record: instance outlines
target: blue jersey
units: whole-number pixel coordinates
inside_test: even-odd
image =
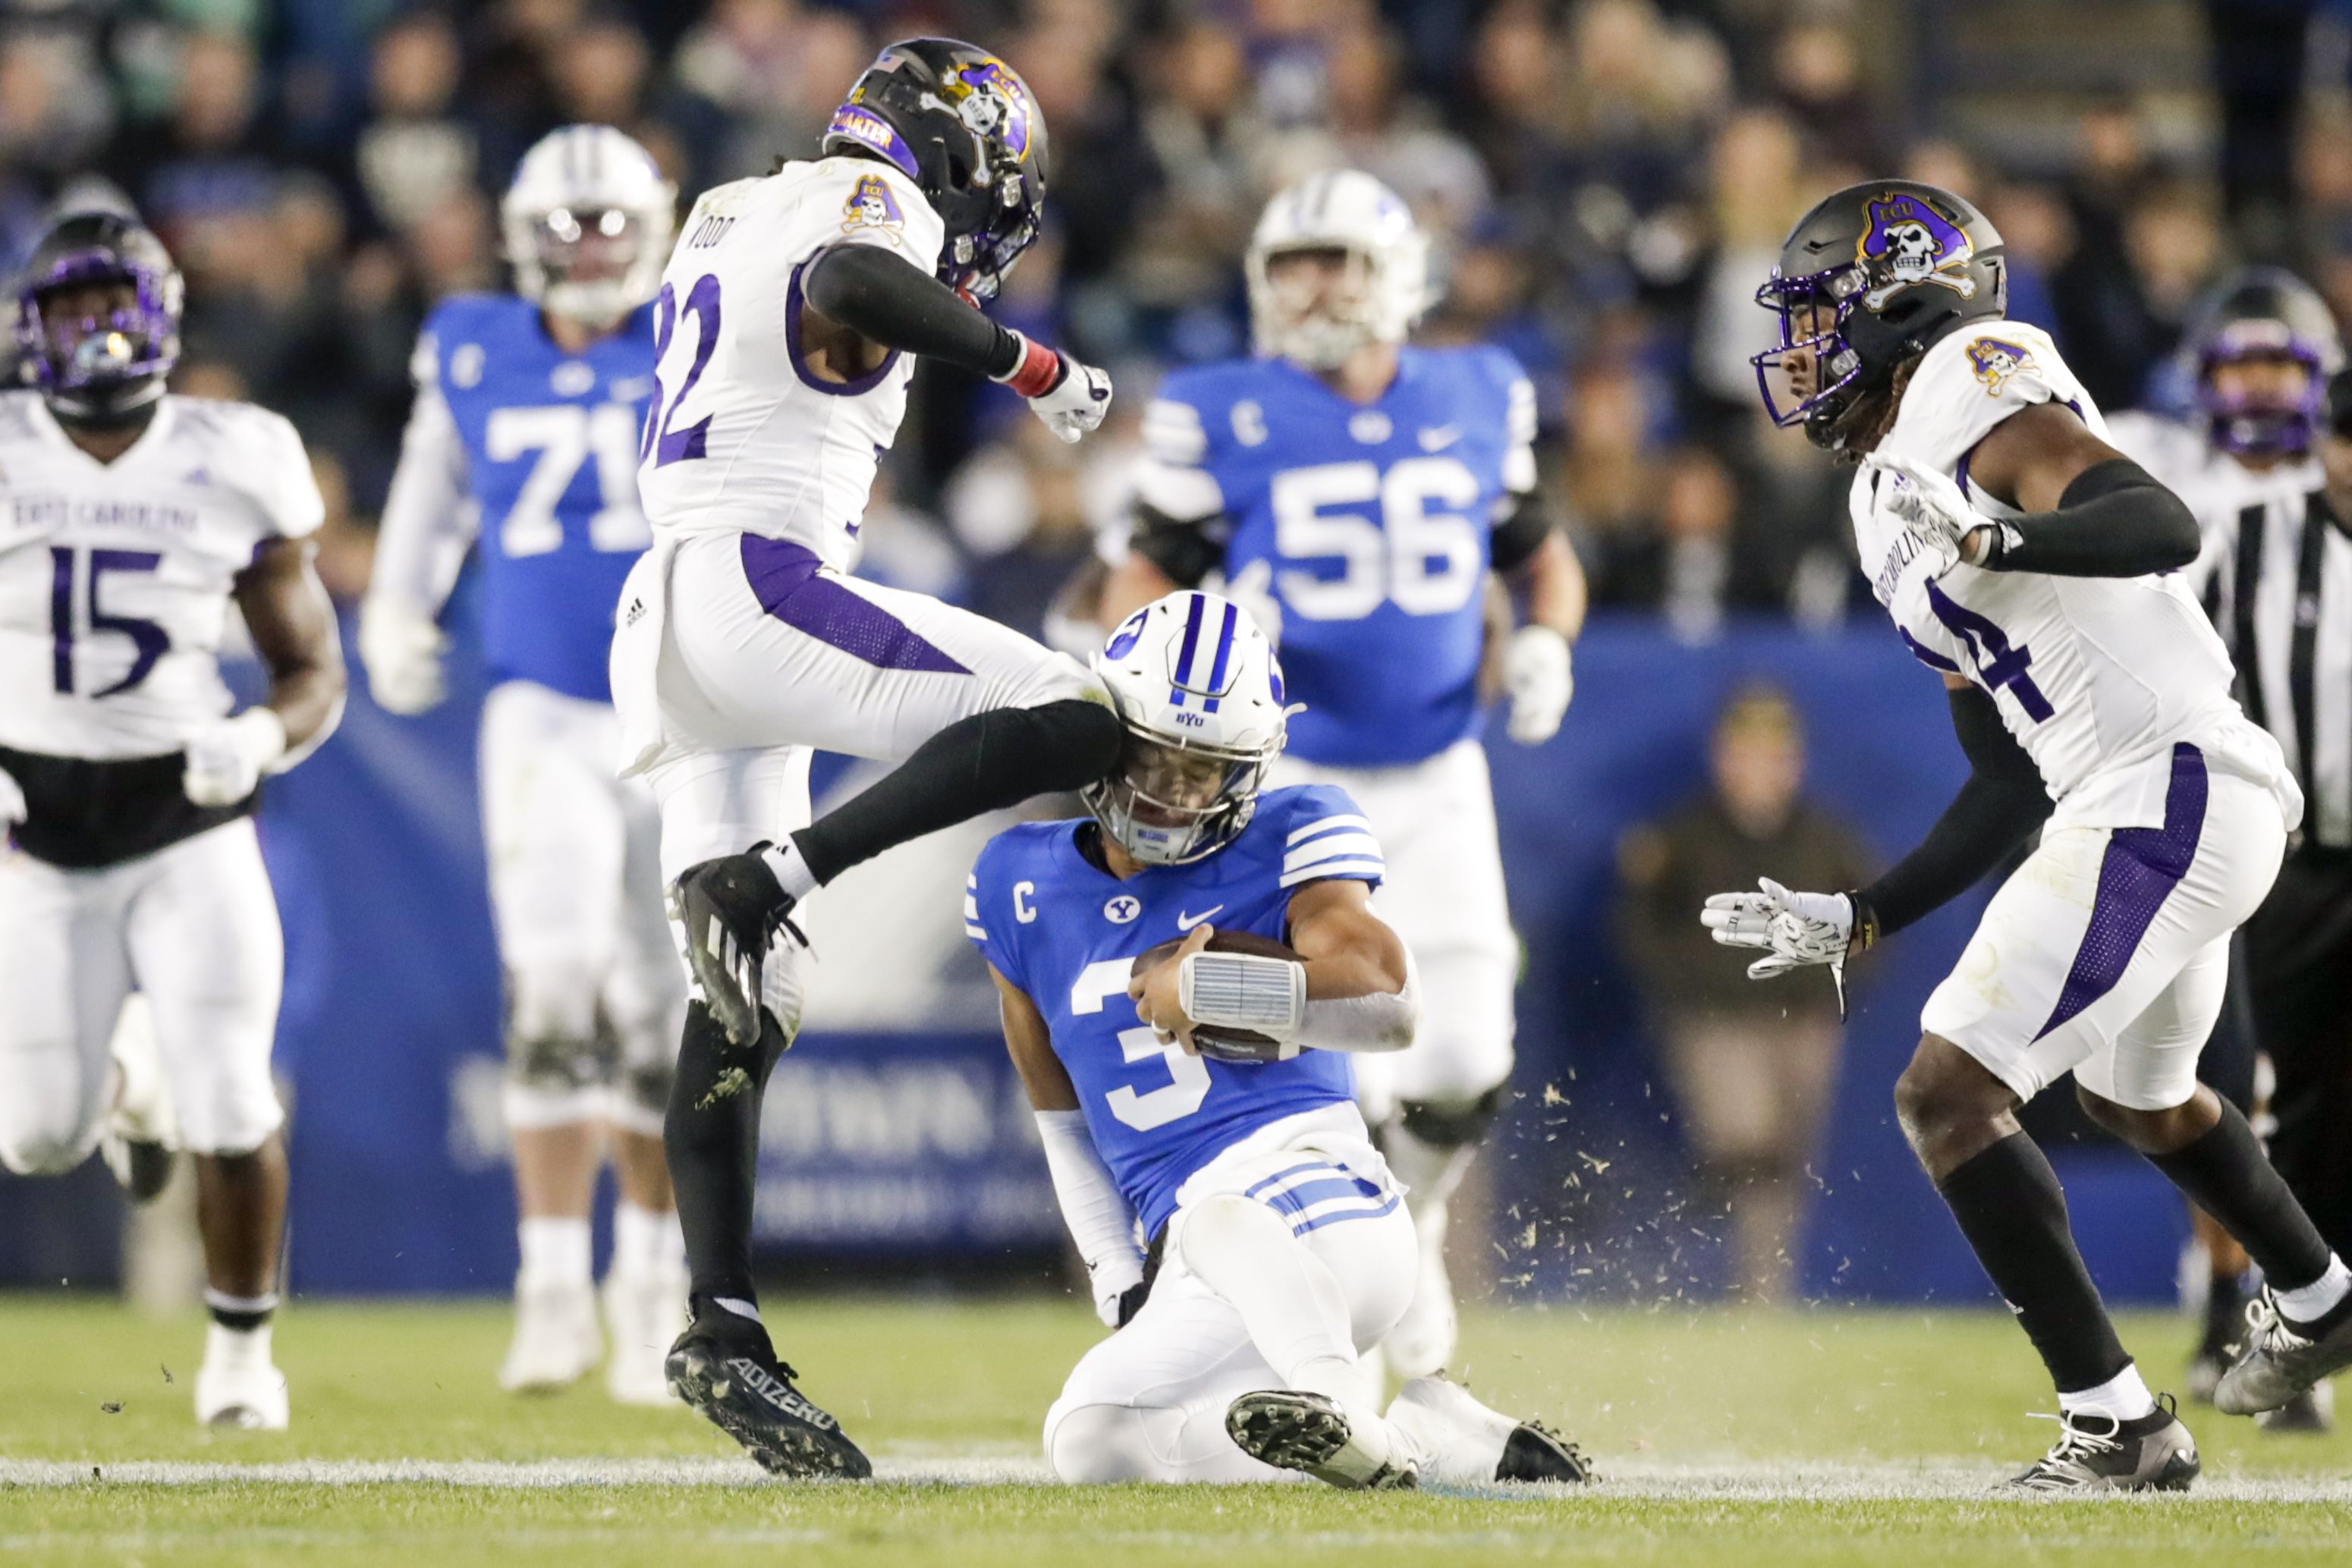
[[[620,330],[574,358],[548,337],[536,305],[512,295],[460,295],[442,302],[427,319],[418,355],[419,382],[444,398],[465,452],[468,491],[479,512],[478,551],[486,658],[493,680],[524,679],[578,698],[610,701],[607,660],[621,583],[651,538],[636,490],[637,449],[656,362],[651,305],[636,309]]]
[[[1484,642],[1483,605],[1492,532],[1515,495],[1534,488],[1535,392],[1517,362],[1503,349],[1479,347],[1402,350],[1398,377],[1377,402],[1358,406],[1286,360],[1239,361],[1171,372],[1146,418],[1141,500],[1164,514],[1223,528],[1227,580],[1264,561],[1283,613],[1279,653],[1291,696],[1307,706],[1290,724],[1288,748],[1311,763],[1381,767],[1422,760],[1475,731],[1480,716],[1475,684]]]
[[[1234,1065],[1188,1054],[1142,1024],[1127,991],[1133,957],[1203,923],[1285,940],[1291,890],[1309,881],[1340,878],[1379,884],[1384,865],[1365,818],[1344,791],[1326,785],[1268,790],[1246,831],[1222,852],[1192,864],[1150,867],[1123,882],[1091,862],[1076,846],[1083,820],[1023,824],[1000,834],[982,851],[968,883],[966,929],[997,973],[1032,998],[1049,1027],[1053,1048],[1073,1082],[1094,1142],[1124,1196],[1154,1236],[1174,1210],[1178,1187],[1220,1151],[1262,1125],[1327,1104],[1353,1101],[1353,1072],[1347,1056],[1308,1049],[1288,1061]]]

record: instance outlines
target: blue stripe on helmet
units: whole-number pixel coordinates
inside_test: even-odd
[[[1212,694],[1204,703],[1204,712],[1216,712],[1221,699],[1216,694],[1223,691],[1233,646],[1236,636],[1239,610],[1238,606],[1229,601],[1225,606],[1218,643],[1213,659],[1207,689]]]
[[[1197,652],[1205,599],[1202,594],[1188,594],[1189,607],[1184,634],[1172,684],[1179,694],[1190,686],[1192,669]],[[1172,695],[1171,700],[1181,705],[1181,695]]]

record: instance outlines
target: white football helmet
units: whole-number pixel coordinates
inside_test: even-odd
[[[526,153],[501,203],[501,222],[508,257],[514,267],[518,292],[550,312],[601,327],[614,323],[656,294],[672,240],[677,191],[642,145],[610,125],[573,124],[547,134]]]
[[[1215,595],[1183,590],[1137,611],[1115,631],[1092,665],[1116,701],[1127,735],[1118,767],[1082,793],[1103,829],[1130,854],[1147,864],[1181,864],[1212,855],[1239,835],[1251,821],[1267,768],[1285,746],[1286,724],[1284,682],[1271,645],[1238,604]]]
[[[1313,175],[1273,197],[1258,222],[1245,257],[1255,350],[1261,355],[1288,359],[1312,369],[1332,369],[1370,341],[1401,343],[1429,304],[1428,241],[1405,202],[1373,176],[1358,170],[1335,170]],[[1269,277],[1269,261],[1285,253],[1310,249],[1340,249],[1351,256],[1351,287],[1338,310],[1322,306],[1304,290],[1277,288]]]

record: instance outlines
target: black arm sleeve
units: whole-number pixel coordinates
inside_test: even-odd
[[[2197,559],[2200,541],[2197,520],[2185,503],[2130,459],[2118,457],[2091,465],[2068,486],[2056,510],[2004,520],[1999,527],[2000,540],[1986,566],[1990,570],[2086,577],[2120,578],[2181,569]]]
[[[1490,559],[1494,571],[1506,574],[1524,564],[1537,553],[1552,531],[1551,520],[1532,493],[1519,493],[1509,497],[1510,512],[1491,530]]]
[[[1130,548],[1153,564],[1179,589],[1195,589],[1210,572],[1223,565],[1226,530],[1223,513],[1202,519],[1179,519],[1139,501],[1134,505]]]
[[[1914,923],[1972,886],[2047,818],[2053,808],[2034,762],[2004,726],[1991,696],[1971,685],[1948,692],[1956,731],[1973,768],[1971,775],[1925,840],[1895,866],[1858,894],[1857,924],[1871,923],[1879,937]]]
[[[1004,376],[1017,367],[1022,352],[1018,338],[965,302],[955,291],[897,255],[875,246],[842,243],[819,251],[806,265],[802,277],[803,297],[818,312],[883,347],[938,359],[985,376]]]

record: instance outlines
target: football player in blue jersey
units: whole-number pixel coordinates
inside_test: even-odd
[[[492,901],[508,993],[506,1118],[512,1135],[520,1221],[516,1333],[499,1379],[519,1391],[569,1384],[593,1366],[602,1350],[591,1269],[591,1212],[595,1177],[608,1142],[619,1178],[613,1259],[604,1298],[613,1344],[607,1383],[616,1399],[667,1404],[663,1357],[686,1312],[685,1261],[660,1136],[686,993],[661,901],[658,815],[647,786],[614,777],[621,743],[608,684],[607,658],[621,582],[651,540],[635,481],[637,445],[656,362],[651,301],[670,246],[676,193],[642,146],[609,126],[570,125],[539,141],[521,162],[500,214],[518,293],[453,296],[426,320],[415,361],[419,391],[383,522],[360,640],[376,702],[396,714],[421,713],[444,696],[438,615],[469,546],[477,558],[490,691],[481,722],[481,783]]]
[[[1220,577],[1278,642],[1301,713],[1276,782],[1340,785],[1356,799],[1387,852],[1397,898],[1394,919],[1418,960],[1429,1004],[1412,1049],[1363,1066],[1359,1089],[1383,1150],[1406,1184],[1423,1256],[1413,1304],[1385,1347],[1391,1369],[1406,1379],[1437,1370],[1452,1354],[1455,1312],[1444,1260],[1447,1201],[1501,1101],[1511,1069],[1518,945],[1509,925],[1490,786],[1478,733],[1490,573],[1522,590],[1529,615],[1500,648],[1512,738],[1538,745],[1555,734],[1572,693],[1570,646],[1582,623],[1586,589],[1577,559],[1535,503],[1535,392],[1511,355],[1495,347],[1415,349],[1403,340],[1426,301],[1425,243],[1403,201],[1366,173],[1319,173],[1275,197],[1259,223],[1247,256],[1256,357],[1171,373],[1148,413],[1132,549],[1103,591],[1106,625],[1163,592]]]
[[[1420,1014],[1412,955],[1370,901],[1384,873],[1381,847],[1353,800],[1332,785],[1260,789],[1286,739],[1286,690],[1269,643],[1237,603],[1181,591],[1134,612],[1112,636],[1095,669],[1116,701],[1126,738],[1114,773],[1084,791],[1092,818],[1021,825],[991,841],[968,883],[967,924],[999,986],[1005,1039],[1031,1095],[1062,1209],[1088,1267],[1099,1316],[1118,1333],[1085,1356],[1045,1419],[1045,1448],[1068,1481],[1265,1479],[1291,1469],[1347,1488],[1411,1485],[1418,1474],[1451,1481],[1585,1479],[1581,1457],[1554,1436],[1486,1409],[1460,1387],[1432,1376],[1410,1382],[1383,1416],[1358,1355],[1379,1343],[1408,1305],[1418,1271],[1412,1218],[1356,1105],[1351,1061],[1410,1046]]]

